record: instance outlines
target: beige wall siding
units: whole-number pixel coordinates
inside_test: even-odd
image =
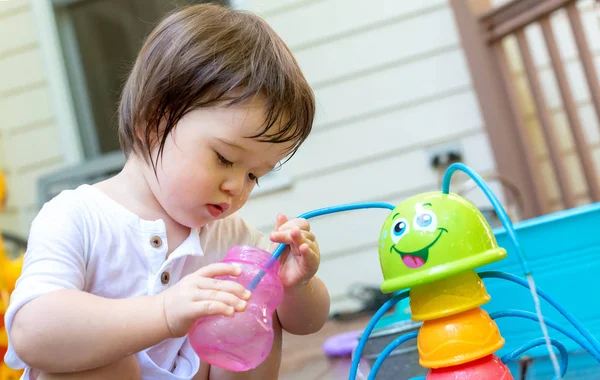
[[[8,208],[2,218],[2,227],[8,230],[26,235],[31,221],[37,210],[36,189],[36,182],[39,175],[62,165],[63,156],[46,79],[30,2],[25,0],[12,0],[7,2],[0,2],[0,116],[0,169],[6,173],[9,190]]]
[[[245,218],[268,232],[277,213],[283,212],[291,216],[316,208],[348,202],[376,200],[397,203],[409,196],[425,191],[439,189],[439,177],[429,166],[431,147],[446,143],[455,143],[462,148],[467,163],[483,174],[493,172],[495,167],[481,118],[451,10],[445,0],[417,1],[380,0],[376,1],[340,0],[294,1],[248,0],[250,9],[262,14],[290,46],[316,93],[318,108],[314,131],[295,157],[282,168],[281,174],[292,177],[293,185],[288,189],[252,199],[243,211]],[[348,287],[355,283],[379,285],[382,280],[377,253],[377,242],[381,225],[387,214],[386,210],[362,210],[313,220],[313,229],[318,235],[323,257],[319,274],[325,281],[333,297],[333,311],[358,305],[347,296]],[[483,204],[481,196],[473,200]]]

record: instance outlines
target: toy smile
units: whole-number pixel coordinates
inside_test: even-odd
[[[407,267],[414,269],[421,267],[426,264],[429,254],[429,250],[441,237],[443,232],[449,232],[444,228],[438,228],[439,233],[435,239],[431,243],[425,247],[416,251],[408,252],[404,252],[397,249],[394,245],[390,248],[390,252],[393,250],[399,254],[400,254],[403,262]]]

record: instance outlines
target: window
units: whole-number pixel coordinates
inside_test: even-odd
[[[194,3],[209,2],[228,4],[226,0],[217,1],[210,0],[53,0],[54,10],[69,82],[76,119],[82,141],[84,157],[88,160],[119,149],[117,109],[122,86],[142,44],[144,39],[160,19],[175,7]]]

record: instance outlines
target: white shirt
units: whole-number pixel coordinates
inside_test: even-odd
[[[269,243],[260,232],[251,228],[241,217],[234,215],[214,222],[198,230],[192,230],[188,238],[166,258],[168,247],[165,224],[162,220],[151,221],[143,220],[94,187],[83,185],[76,189],[63,192],[45,205],[32,223],[22,274],[11,297],[10,304],[5,316],[6,331],[10,331],[15,313],[27,302],[43,294],[62,289],[76,289],[107,298],[126,298],[145,295],[155,295],[176,283],[183,277],[206,265],[221,260],[231,246],[238,244],[248,244],[268,249]],[[191,379],[199,369],[200,361],[185,337],[167,340],[136,355],[145,380]],[[9,333],[9,347],[4,361],[12,368],[25,368],[23,379],[29,379],[30,368],[18,356],[10,343]]]

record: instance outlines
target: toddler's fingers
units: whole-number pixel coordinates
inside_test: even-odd
[[[316,241],[316,238],[314,233],[310,231],[302,231],[302,235],[304,239],[312,242]]]
[[[295,228],[297,228],[303,231],[310,231],[310,224],[307,219],[301,218],[297,218],[295,219],[287,220],[282,224],[276,224],[275,232],[276,231],[280,231],[289,230]]]
[[[246,300],[250,298],[251,293],[242,285],[233,281],[225,280],[221,280],[209,278],[200,277],[197,283],[197,287],[204,290],[210,290],[219,291],[223,292],[230,293],[242,299]]]
[[[295,225],[303,231],[310,231],[311,226],[307,219],[301,218],[297,218],[295,221]]]
[[[293,245],[299,248],[303,243],[307,243],[314,240],[315,238],[313,233],[309,231],[303,231],[296,227],[294,227],[291,230],[277,231],[272,232],[270,236],[271,241],[277,243]]]
[[[275,230],[277,230],[282,226],[288,221],[288,219],[285,215],[281,214],[278,214],[276,218]]]
[[[235,310],[233,307],[221,302],[217,301],[200,301],[193,304],[195,309],[194,312],[196,318],[217,315],[221,315],[230,316],[234,314]]]
[[[196,272],[199,276],[206,277],[211,277],[209,278],[220,276],[239,276],[241,273],[241,268],[231,264],[219,263],[215,263],[206,266],[200,269]]]
[[[295,227],[294,228],[294,229],[289,230],[275,231],[271,232],[270,235],[270,240],[275,243],[288,244],[293,244],[294,242],[293,235],[296,233],[301,234],[300,230]],[[296,231],[298,232],[293,232]]]
[[[226,304],[226,305],[231,306],[237,311],[244,311],[248,303],[231,293],[216,290],[212,289],[200,289],[195,293],[194,301],[200,302],[205,301],[214,301]]]

